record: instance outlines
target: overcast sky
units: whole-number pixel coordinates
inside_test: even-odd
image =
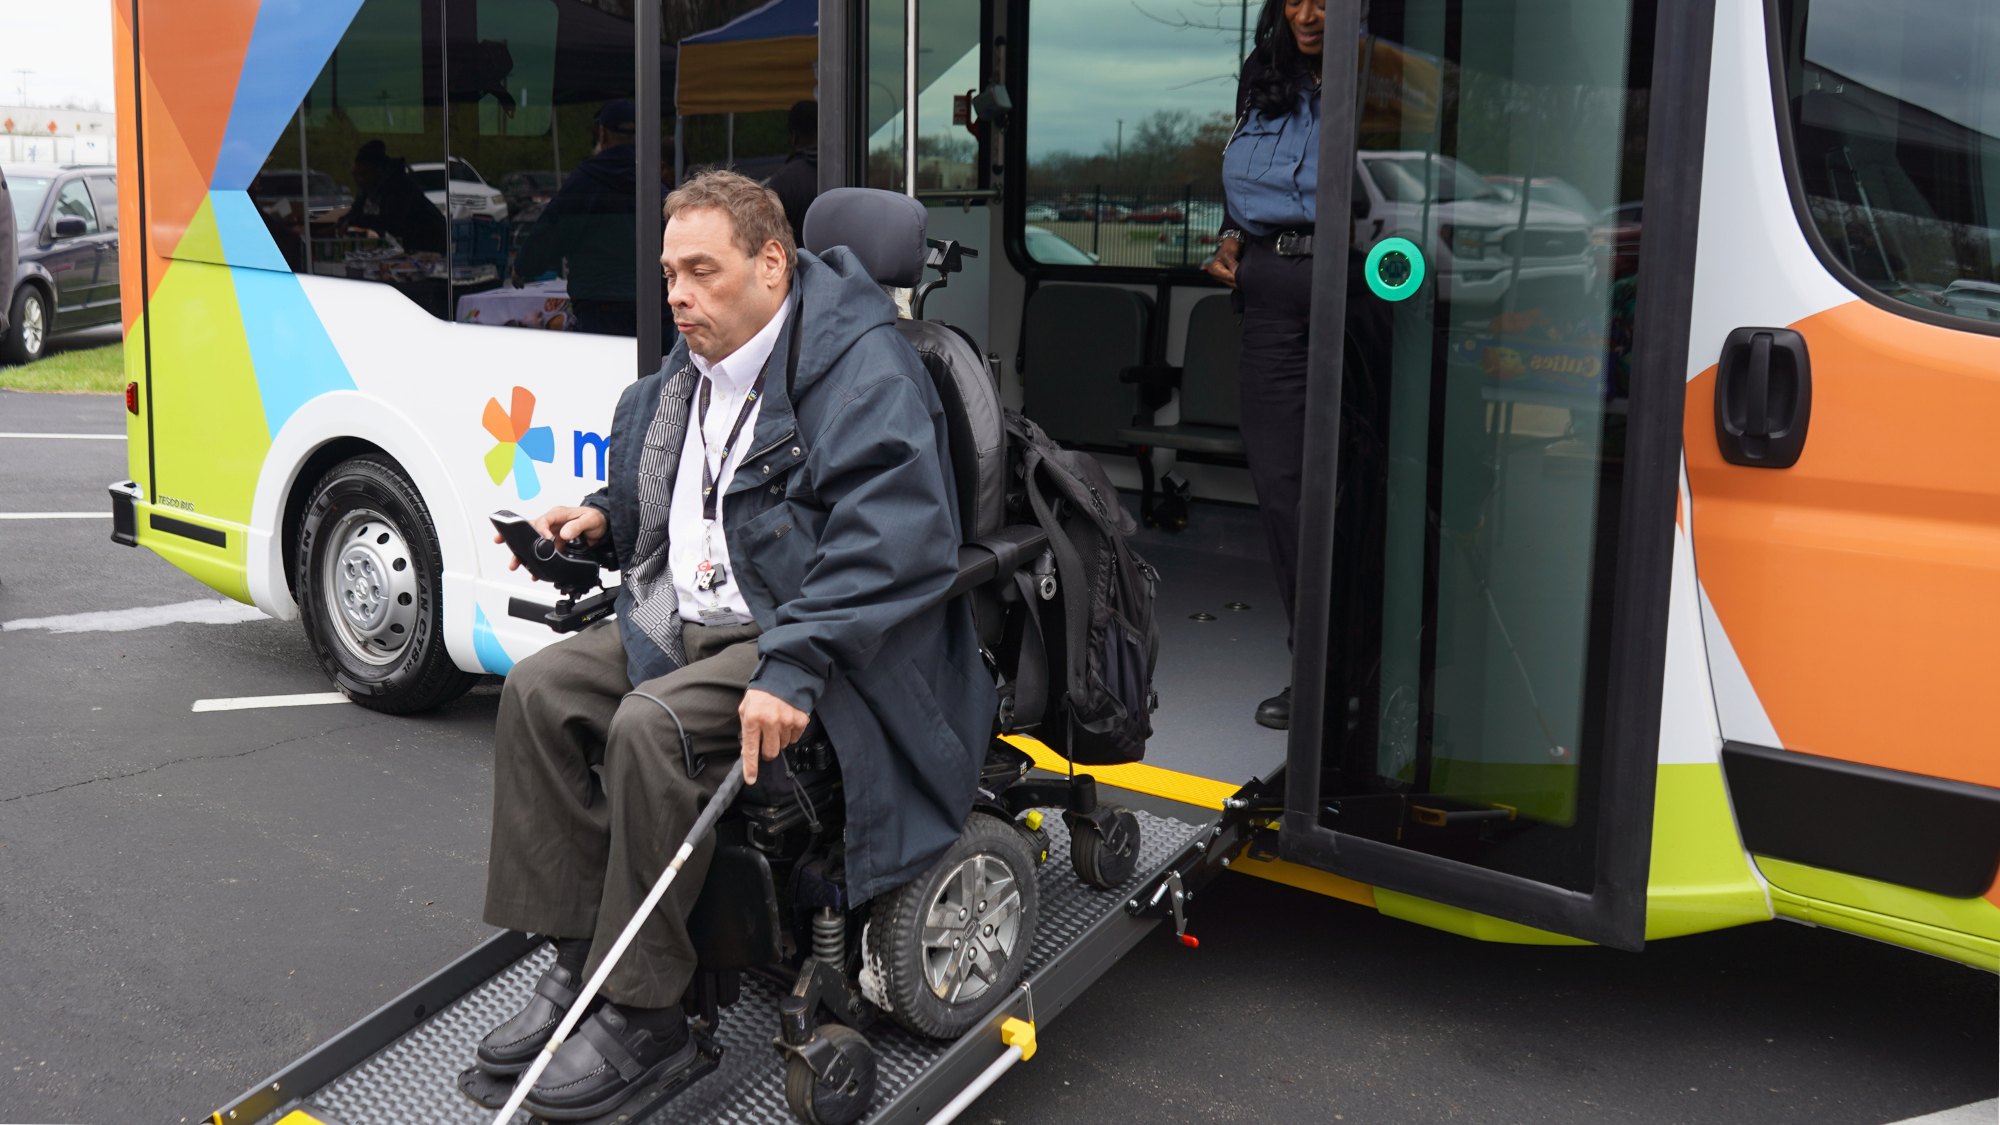
[[[37,107],[71,102],[87,108],[94,100],[106,112],[115,109],[110,6],[105,0],[0,0],[0,104],[16,105],[21,103],[22,68],[33,72],[25,76],[28,100]]]
[[[1262,4],[1245,0],[1043,0],[1032,7],[1029,72],[1028,131],[1031,160],[1057,149],[1089,154],[1116,142],[1120,117],[1128,134],[1154,110],[1187,110],[1198,118],[1233,111],[1238,63],[1239,19],[1253,23]],[[1183,21],[1208,27],[1175,26]]]

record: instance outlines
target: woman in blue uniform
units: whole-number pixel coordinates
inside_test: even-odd
[[[1238,88],[1236,125],[1222,162],[1228,209],[1216,254],[1206,271],[1237,291],[1237,306],[1242,315],[1241,382],[1241,428],[1268,541],[1270,558],[1289,619],[1293,619],[1296,585],[1320,115],[1320,76],[1325,34],[1325,0],[1266,0],[1256,24],[1255,47],[1243,65]],[[1281,730],[1290,726],[1290,686],[1257,706],[1257,723]],[[1344,252],[1345,238],[1326,250]]]

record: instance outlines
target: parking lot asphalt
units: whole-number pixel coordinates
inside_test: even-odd
[[[489,820],[493,684],[434,714],[396,719],[346,705],[193,714],[195,699],[328,691],[296,624],[263,619],[227,624],[169,624],[122,632],[0,631],[0,1122],[192,1122],[456,956],[491,931],[479,921]],[[1644,954],[1476,943],[1276,884],[1231,874],[1195,905],[1196,951],[1156,931],[1041,1036],[1041,1047],[960,1120],[995,1125],[1161,1121],[1885,1123],[1993,1097],[2000,1049],[1994,976],[1832,931],[1775,923],[1653,944]],[[219,597],[150,553],[111,545],[108,520],[0,521],[0,623]],[[126,476],[123,442],[0,439],[0,512],[104,509],[104,484]],[[117,398],[0,393],[0,431],[119,432],[124,423]]]

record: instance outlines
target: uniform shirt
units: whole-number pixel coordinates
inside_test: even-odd
[[[713,365],[690,351],[691,361],[711,390],[706,424],[700,424],[700,384],[696,388],[676,476],[669,517],[668,564],[674,579],[681,620],[697,624],[747,624],[752,618],[730,559],[724,531],[726,512],[723,496],[736,469],[750,451],[763,399],[752,405],[725,463],[717,469],[729,432],[787,320],[791,303],[788,299],[765,327],[733,353]],[[716,483],[716,518],[711,528],[702,513],[702,495],[704,457]],[[724,581],[707,592],[694,589],[698,568],[704,560],[723,567]],[[784,393],[782,372],[774,385],[768,377],[764,393]],[[717,621],[713,612],[717,608],[732,612],[734,620]]]
[[[1226,147],[1223,159],[1223,174],[1228,211],[1251,236],[1266,236],[1282,230],[1312,227],[1315,222],[1318,144],[1320,127],[1320,100],[1316,91],[1301,92],[1291,114],[1274,118],[1254,108],[1246,109],[1240,126]]]

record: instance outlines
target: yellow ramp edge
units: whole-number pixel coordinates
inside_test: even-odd
[[[1220,811],[1223,799],[1234,794],[1241,786],[1139,763],[1108,766],[1075,766],[1076,772],[1089,774],[1103,784]],[[1246,855],[1236,860],[1232,870],[1373,908],[1377,907],[1372,886],[1333,874],[1279,860],[1255,860]],[[1029,754],[1037,767],[1056,773],[1069,773],[1073,765],[1040,741],[1022,736],[1007,735],[1002,739]]]
[[[1224,798],[1234,794],[1241,785],[1222,782],[1139,763],[1107,766],[1074,766],[1040,741],[1023,736],[1007,735],[1002,739],[1029,754],[1037,767],[1056,773],[1087,773],[1103,784],[1220,811]]]

